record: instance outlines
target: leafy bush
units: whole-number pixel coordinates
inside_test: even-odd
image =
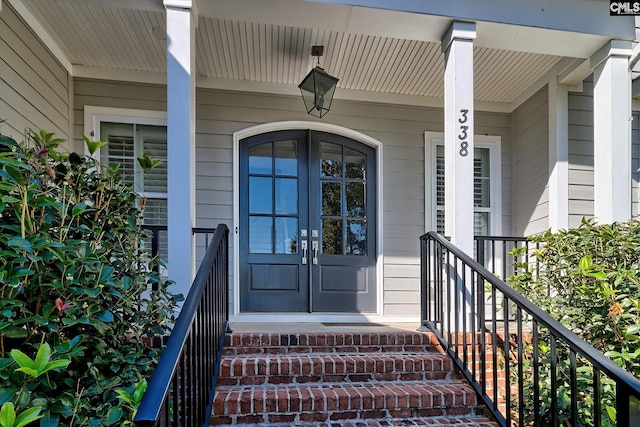
[[[121,404],[118,397],[140,390],[139,384],[149,376],[158,357],[158,350],[149,347],[149,336],[168,333],[178,298],[167,291],[169,283],[152,270],[157,260],[148,258],[143,242],[150,237],[141,227],[143,212],[136,207],[137,194],[118,175],[118,166],[104,167],[93,159],[73,153],[62,154],[55,150],[61,141],[43,131],[30,134],[29,141],[20,144],[2,135],[0,144],[10,149],[0,154],[0,405],[12,401],[17,414],[36,407],[41,408],[40,426],[96,426],[123,425],[136,408]],[[29,358],[27,354],[41,354],[46,345],[46,358],[56,363],[55,367],[35,377],[31,375],[38,366],[22,366]],[[157,290],[147,291],[152,284]]]
[[[533,254],[540,266],[539,274],[534,275],[528,265],[520,263],[520,273],[508,280],[514,288],[629,372],[640,377],[640,256],[640,220],[610,225],[598,225],[591,220],[584,220],[577,229],[555,233],[547,232],[532,238],[543,245]],[[602,394],[600,402],[593,402],[593,370],[582,360],[578,359],[578,382],[581,425],[593,425],[594,405],[601,405],[603,415],[602,426],[615,425],[615,390],[610,379],[602,377]],[[558,350],[558,396],[550,396],[550,370],[543,368],[540,372],[541,415],[543,420],[549,420],[552,398],[558,403],[558,414],[561,424],[568,422],[569,410],[569,366],[567,349],[560,346]],[[532,360],[531,356],[533,348],[528,346],[524,363],[525,396],[533,396]],[[541,343],[538,349],[542,363],[550,364],[549,346],[545,342],[549,334],[541,329]],[[525,399],[526,412],[531,418],[533,413],[533,399]]]

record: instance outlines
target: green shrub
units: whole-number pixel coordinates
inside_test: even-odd
[[[143,242],[150,237],[141,227],[143,212],[136,207],[137,194],[118,175],[118,166],[107,168],[91,158],[72,153],[62,154],[55,150],[61,141],[46,132],[30,133],[29,141],[19,144],[6,137],[0,137],[0,144],[10,147],[10,152],[0,152],[0,387],[0,405],[12,401],[18,413],[36,407],[41,408],[40,426],[98,426],[123,425],[136,408],[121,404],[118,396],[135,391],[150,374],[158,357],[158,350],[149,347],[149,336],[168,333],[178,298],[167,291],[169,283],[152,270],[157,260],[148,258]],[[65,367],[59,366],[33,379],[9,354],[34,354],[45,345],[50,346],[52,360],[69,360]],[[147,291],[152,284],[157,290]]]
[[[521,273],[508,280],[515,289],[622,367],[640,378],[640,277],[640,220],[610,225],[597,225],[593,220],[584,220],[578,228],[556,233],[546,232],[531,239],[541,243],[541,248],[533,254],[540,267],[540,274],[534,275],[530,266],[520,263]],[[615,391],[610,379],[602,377],[602,398],[600,402],[593,402],[593,372],[584,360],[578,359],[578,382],[581,425],[593,425],[594,405],[601,405],[603,415],[602,426],[615,425]],[[540,387],[542,418],[548,420],[550,415],[550,400],[555,399],[558,404],[558,413],[561,423],[568,422],[569,410],[569,372],[568,349],[558,346],[558,396],[550,396],[550,370],[543,368],[540,372],[540,383],[548,387]],[[531,346],[527,346],[523,363],[525,375],[525,396],[533,396]],[[545,342],[549,333],[542,329],[540,334],[542,342],[538,349],[541,359],[545,364],[550,362],[549,346]],[[533,412],[533,399],[525,399],[526,411],[529,422]]]

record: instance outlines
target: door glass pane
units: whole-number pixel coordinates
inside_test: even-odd
[[[254,174],[272,174],[272,142],[259,145],[249,148],[249,173]]]
[[[340,219],[322,219],[322,254],[329,254],[342,255],[342,227],[343,221]]]
[[[276,214],[298,215],[298,180],[293,178],[275,178],[275,204],[276,202],[275,210]]]
[[[320,145],[321,171],[321,177],[342,177],[342,146],[335,144],[325,142],[321,142]]]
[[[354,221],[347,221],[347,240],[346,255],[367,255],[367,234],[366,221],[358,220]]]
[[[273,244],[272,243],[273,230],[272,219],[271,217],[261,217],[251,216],[249,219],[249,251],[252,253],[272,253]]]
[[[342,184],[339,182],[322,182],[322,210],[321,215],[328,216],[340,216],[342,211],[341,210],[341,188]]]
[[[366,158],[364,154],[348,148],[345,148],[345,174],[347,178],[353,178],[366,179],[365,171],[366,163]]]
[[[259,213],[264,214],[270,214],[273,212],[272,205],[272,178],[268,177],[249,177],[249,212],[253,214]]]
[[[297,244],[298,218],[284,217],[277,217],[275,220],[275,228],[276,234],[275,239],[276,247],[275,252],[279,254],[293,254],[297,253],[298,242]]]
[[[278,175],[287,175],[298,176],[298,149],[296,140],[291,140],[289,141],[279,141],[275,142],[275,173]]]
[[[366,217],[365,198],[365,183],[361,182],[351,182],[346,184],[346,200],[347,216],[354,217]]]

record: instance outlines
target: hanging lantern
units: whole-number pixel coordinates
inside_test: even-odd
[[[321,118],[329,111],[335,91],[337,83],[339,79],[332,76],[319,66],[319,58],[323,53],[323,46],[312,46],[312,55],[318,57],[318,63],[307,75],[299,85],[307,113],[314,116]]]

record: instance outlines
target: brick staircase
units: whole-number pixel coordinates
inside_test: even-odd
[[[381,426],[400,425],[494,427],[499,425],[486,418],[473,390],[457,374],[447,356],[440,353],[431,335],[414,332],[386,332],[364,333],[322,332],[289,334],[267,333],[239,333],[227,335],[210,425],[235,425],[239,424],[297,426]]]

